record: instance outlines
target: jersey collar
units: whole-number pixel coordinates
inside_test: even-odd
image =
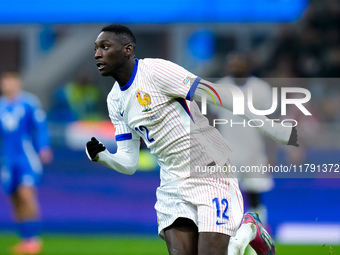
[[[136,58],[134,66],[133,72],[129,80],[125,85],[120,87],[121,91],[124,91],[128,89],[132,84],[135,78],[137,72],[138,66],[138,59]]]

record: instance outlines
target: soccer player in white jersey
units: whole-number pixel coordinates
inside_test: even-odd
[[[104,76],[112,76],[116,81],[107,99],[109,114],[116,131],[117,152],[113,155],[94,137],[86,145],[86,151],[90,159],[124,174],[132,174],[137,170],[140,138],[144,140],[161,167],[160,175],[161,183],[157,191],[157,202],[155,206],[159,224],[159,234],[166,242],[170,254],[243,254],[245,247],[250,243],[259,254],[275,254],[275,246],[273,240],[264,229],[260,221],[255,214],[249,213],[243,215],[243,202],[237,181],[230,173],[221,171],[206,171],[206,169],[220,169],[229,165],[228,157],[231,152],[230,147],[217,130],[210,126],[193,99],[199,100],[209,88],[216,93],[222,106],[232,110],[232,99],[230,93],[200,78],[174,63],[160,59],[136,59],[134,52],[136,40],[130,29],[121,25],[110,25],[103,28],[95,42],[95,57],[99,72]],[[262,127],[261,131],[282,144],[297,145],[297,137],[295,128],[274,126],[276,128]],[[246,111],[245,118],[254,117]],[[208,97],[208,104],[214,101]]]

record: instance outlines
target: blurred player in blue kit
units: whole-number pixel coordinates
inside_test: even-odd
[[[41,251],[42,245],[39,237],[40,221],[40,215],[36,188],[40,183],[43,169],[41,164],[46,164],[52,161],[53,155],[50,145],[45,113],[41,107],[40,103],[37,97],[27,92],[22,91],[22,81],[20,75],[16,72],[9,71],[1,73],[0,80],[1,97],[0,100],[0,128],[1,150],[1,180],[5,191],[9,196],[13,211],[14,217],[18,223],[21,242],[12,248],[12,252],[19,254],[37,254]]]

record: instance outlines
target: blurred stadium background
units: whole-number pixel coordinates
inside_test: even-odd
[[[17,69],[22,73],[25,83],[25,89],[38,95],[48,115],[51,135],[55,156],[54,162],[45,167],[44,181],[39,192],[43,222],[43,231],[46,247],[45,254],[166,254],[165,244],[157,239],[157,221],[154,209],[155,191],[159,183],[159,169],[151,156],[145,151],[140,155],[140,170],[134,176],[125,176],[89,162],[84,152],[84,143],[92,136],[97,136],[106,143],[111,151],[115,151],[114,130],[107,115],[105,97],[113,83],[112,78],[103,78],[98,74],[93,58],[93,43],[101,28],[106,24],[117,23],[127,24],[134,32],[137,38],[137,58],[156,57],[168,59],[183,66],[202,77],[220,78],[223,74],[223,63],[227,54],[235,50],[251,51],[255,61],[254,73],[260,77],[269,78],[295,78],[296,86],[307,88],[313,95],[309,106],[313,113],[313,121],[301,119],[301,146],[299,151],[287,151],[281,146],[274,151],[277,162],[313,163],[318,164],[329,163],[340,164],[340,89],[339,85],[340,67],[340,0],[319,0],[223,0],[123,1],[70,0],[64,1],[18,0],[14,1],[0,1],[0,72],[7,69]],[[268,220],[272,233],[279,245],[278,254],[340,254],[340,173],[335,173],[329,179],[317,175],[275,179],[275,188],[263,196],[268,208],[269,216]],[[0,254],[6,254],[7,246],[15,243],[14,233],[15,229],[7,199],[0,189]],[[67,86],[82,79],[92,86],[94,98],[87,98],[89,106],[79,106],[79,97],[68,97]],[[66,249],[78,244],[81,248],[89,246],[93,248]],[[135,250],[128,251],[133,246]]]

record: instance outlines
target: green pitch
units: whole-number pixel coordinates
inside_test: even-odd
[[[87,236],[65,235],[47,235],[43,235],[44,250],[40,255],[122,255],[168,255],[165,242],[156,237],[133,237],[129,238],[128,236],[120,237],[114,236],[110,237],[106,236]],[[277,244],[277,255],[299,255],[303,254],[314,255],[335,255],[340,254],[340,245],[291,245]],[[18,242],[18,238],[13,235],[0,234],[0,255],[9,255],[9,247],[10,247]]]

